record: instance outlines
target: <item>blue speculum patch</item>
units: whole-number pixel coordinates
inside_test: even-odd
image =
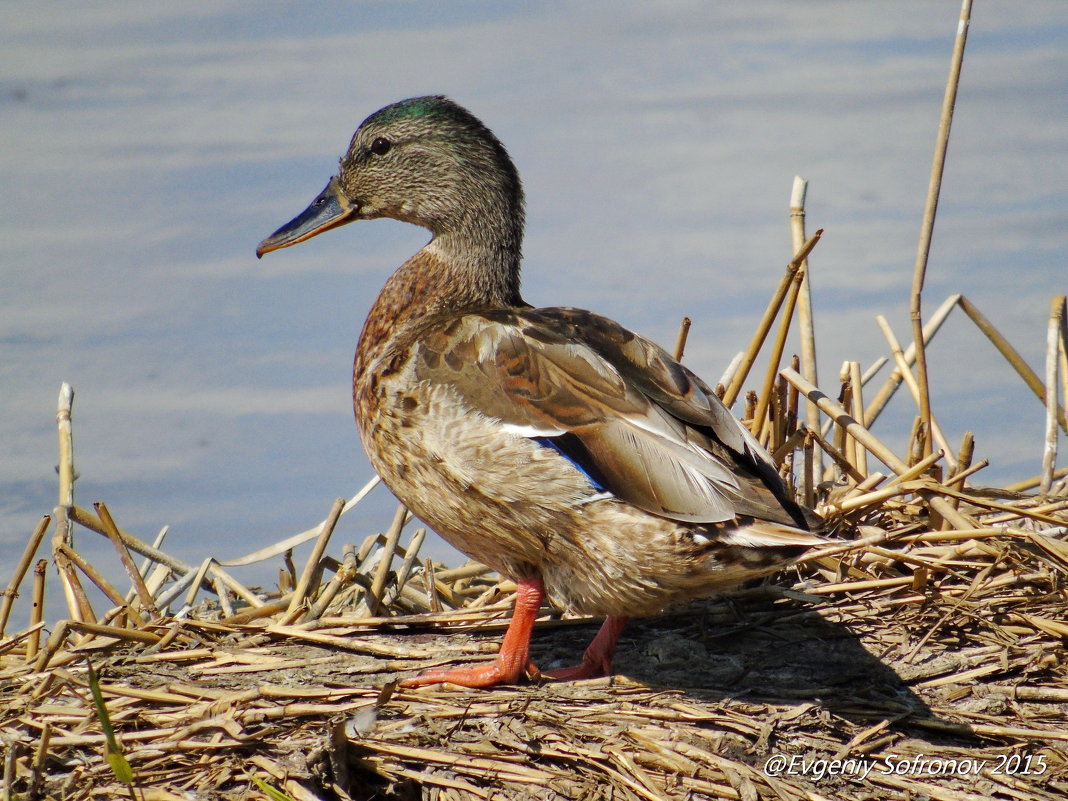
[[[533,437],[532,439],[544,447],[551,448],[572,463],[572,465],[588,479],[595,489],[602,491],[608,491],[600,472],[592,463],[586,450],[578,438],[571,434],[565,434],[558,437]]]

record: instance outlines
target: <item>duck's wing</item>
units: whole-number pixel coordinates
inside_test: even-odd
[[[744,515],[807,529],[803,511],[787,498],[767,454],[706,385],[662,349],[608,319],[581,310],[550,308],[470,313],[424,330],[413,347],[418,378],[450,386],[470,409],[500,421],[504,432],[536,439],[557,448],[615,496],[649,512],[682,521],[714,523]]]

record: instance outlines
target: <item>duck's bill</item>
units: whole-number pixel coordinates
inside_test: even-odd
[[[330,180],[326,187],[303,212],[280,228],[259,244],[256,251],[257,257],[261,257],[266,253],[299,243],[330,229],[337,227],[351,221],[359,209],[340,191],[336,177]]]

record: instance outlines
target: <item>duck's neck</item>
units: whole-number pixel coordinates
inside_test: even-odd
[[[509,236],[490,235],[490,231],[483,229],[469,233],[463,230],[437,234],[417,256],[426,256],[433,260],[433,275],[427,276],[435,285],[434,304],[438,310],[495,307],[508,307],[520,304],[520,233]]]
[[[387,281],[369,313],[359,340],[355,367],[357,376],[383,353],[389,342],[421,319],[434,314],[459,314],[469,310],[521,306],[519,266],[521,253],[522,218],[511,227],[483,218],[477,229],[460,228],[436,234],[430,242],[396,271]]]

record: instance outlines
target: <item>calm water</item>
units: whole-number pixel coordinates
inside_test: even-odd
[[[508,146],[525,179],[529,208],[524,281],[529,302],[591,307],[667,344],[683,314],[695,318],[687,362],[713,381],[748,338],[790,253],[786,211],[793,175],[810,179],[808,226],[827,230],[812,259],[823,384],[832,389],[842,360],[871,361],[886,350],[872,316],[886,313],[903,340],[919,221],[958,9],[955,3],[766,2],[739,4],[605,2],[520,4],[482,2],[262,4],[4,3],[0,14],[0,566],[13,563],[35,521],[56,503],[54,403],[61,381],[74,384],[77,501],[107,500],[120,525],[147,538],[170,524],[169,550],[188,561],[235,556],[316,524],[337,495],[350,495],[371,476],[351,420],[349,364],[362,318],[389,271],[425,242],[425,232],[386,220],[352,226],[256,262],[255,243],[303,208],[327,180],[358,121],[387,102],[415,94],[446,92],[481,116]],[[1068,290],[1068,28],[1063,0],[976,4],[926,291],[927,311],[956,290],[971,296],[1040,371],[1050,297]],[[1040,467],[1043,409],[963,317],[954,316],[932,348],[936,412],[952,442],[972,428],[991,483],[1034,475]],[[336,546],[387,526],[394,501],[381,489],[340,525]],[[877,431],[900,450],[915,410],[903,394]],[[103,544],[87,533],[78,546],[104,565]]]

